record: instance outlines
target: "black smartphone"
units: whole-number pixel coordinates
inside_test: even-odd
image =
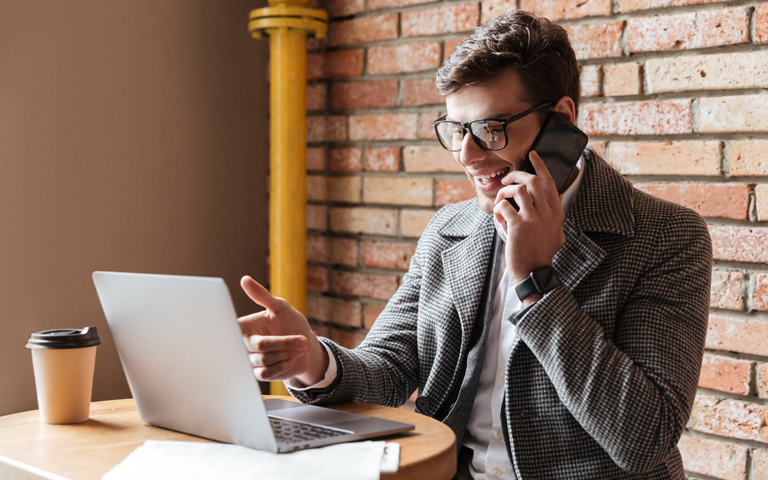
[[[565,116],[558,112],[552,112],[545,121],[531,148],[537,152],[544,162],[554,180],[557,187],[558,193],[562,193],[566,183],[577,163],[588,142],[588,136],[573,124],[567,120]],[[535,170],[527,157],[522,165],[521,170],[535,175]],[[506,198],[518,212],[520,208],[512,198]]]

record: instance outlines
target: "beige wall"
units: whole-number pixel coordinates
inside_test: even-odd
[[[31,332],[48,328],[96,325],[102,338],[95,375],[94,400],[123,397],[130,395],[90,275],[96,269],[224,277],[231,289],[240,314],[252,309],[237,287],[238,278],[247,272],[262,280],[266,278],[267,232],[268,91],[266,82],[267,42],[252,40],[247,31],[248,11],[266,1],[134,0],[129,2],[0,0],[0,321],[0,415],[37,407],[30,356],[24,345]]]

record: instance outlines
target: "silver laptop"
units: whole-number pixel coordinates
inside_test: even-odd
[[[262,399],[258,383],[253,374],[229,292],[222,278],[213,278],[105,272],[93,272],[93,279],[141,419],[149,424],[206,438],[271,452],[285,452],[399,433],[414,429],[413,425],[275,399]]]

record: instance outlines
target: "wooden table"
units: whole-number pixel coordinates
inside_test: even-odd
[[[90,417],[87,422],[71,425],[49,425],[40,423],[38,410],[0,417],[0,480],[56,479],[61,480],[98,479],[135,449],[147,440],[171,440],[209,442],[204,439],[148,425],[141,421],[132,398],[92,403]],[[428,479],[451,479],[456,470],[455,437],[451,429],[438,421],[406,410],[366,404],[351,403],[331,406],[335,409],[415,424],[415,430],[408,433],[386,437],[386,441],[397,441],[401,446],[399,471],[394,474],[382,474],[381,479],[417,480]]]

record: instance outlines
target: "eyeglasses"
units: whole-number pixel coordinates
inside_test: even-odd
[[[492,119],[479,119],[467,123],[445,120],[446,115],[432,123],[441,145],[449,151],[454,152],[461,151],[465,133],[468,129],[477,145],[484,150],[493,151],[501,150],[507,146],[508,140],[506,129],[508,125],[542,109],[552,106],[556,102],[545,102],[504,120]]]

